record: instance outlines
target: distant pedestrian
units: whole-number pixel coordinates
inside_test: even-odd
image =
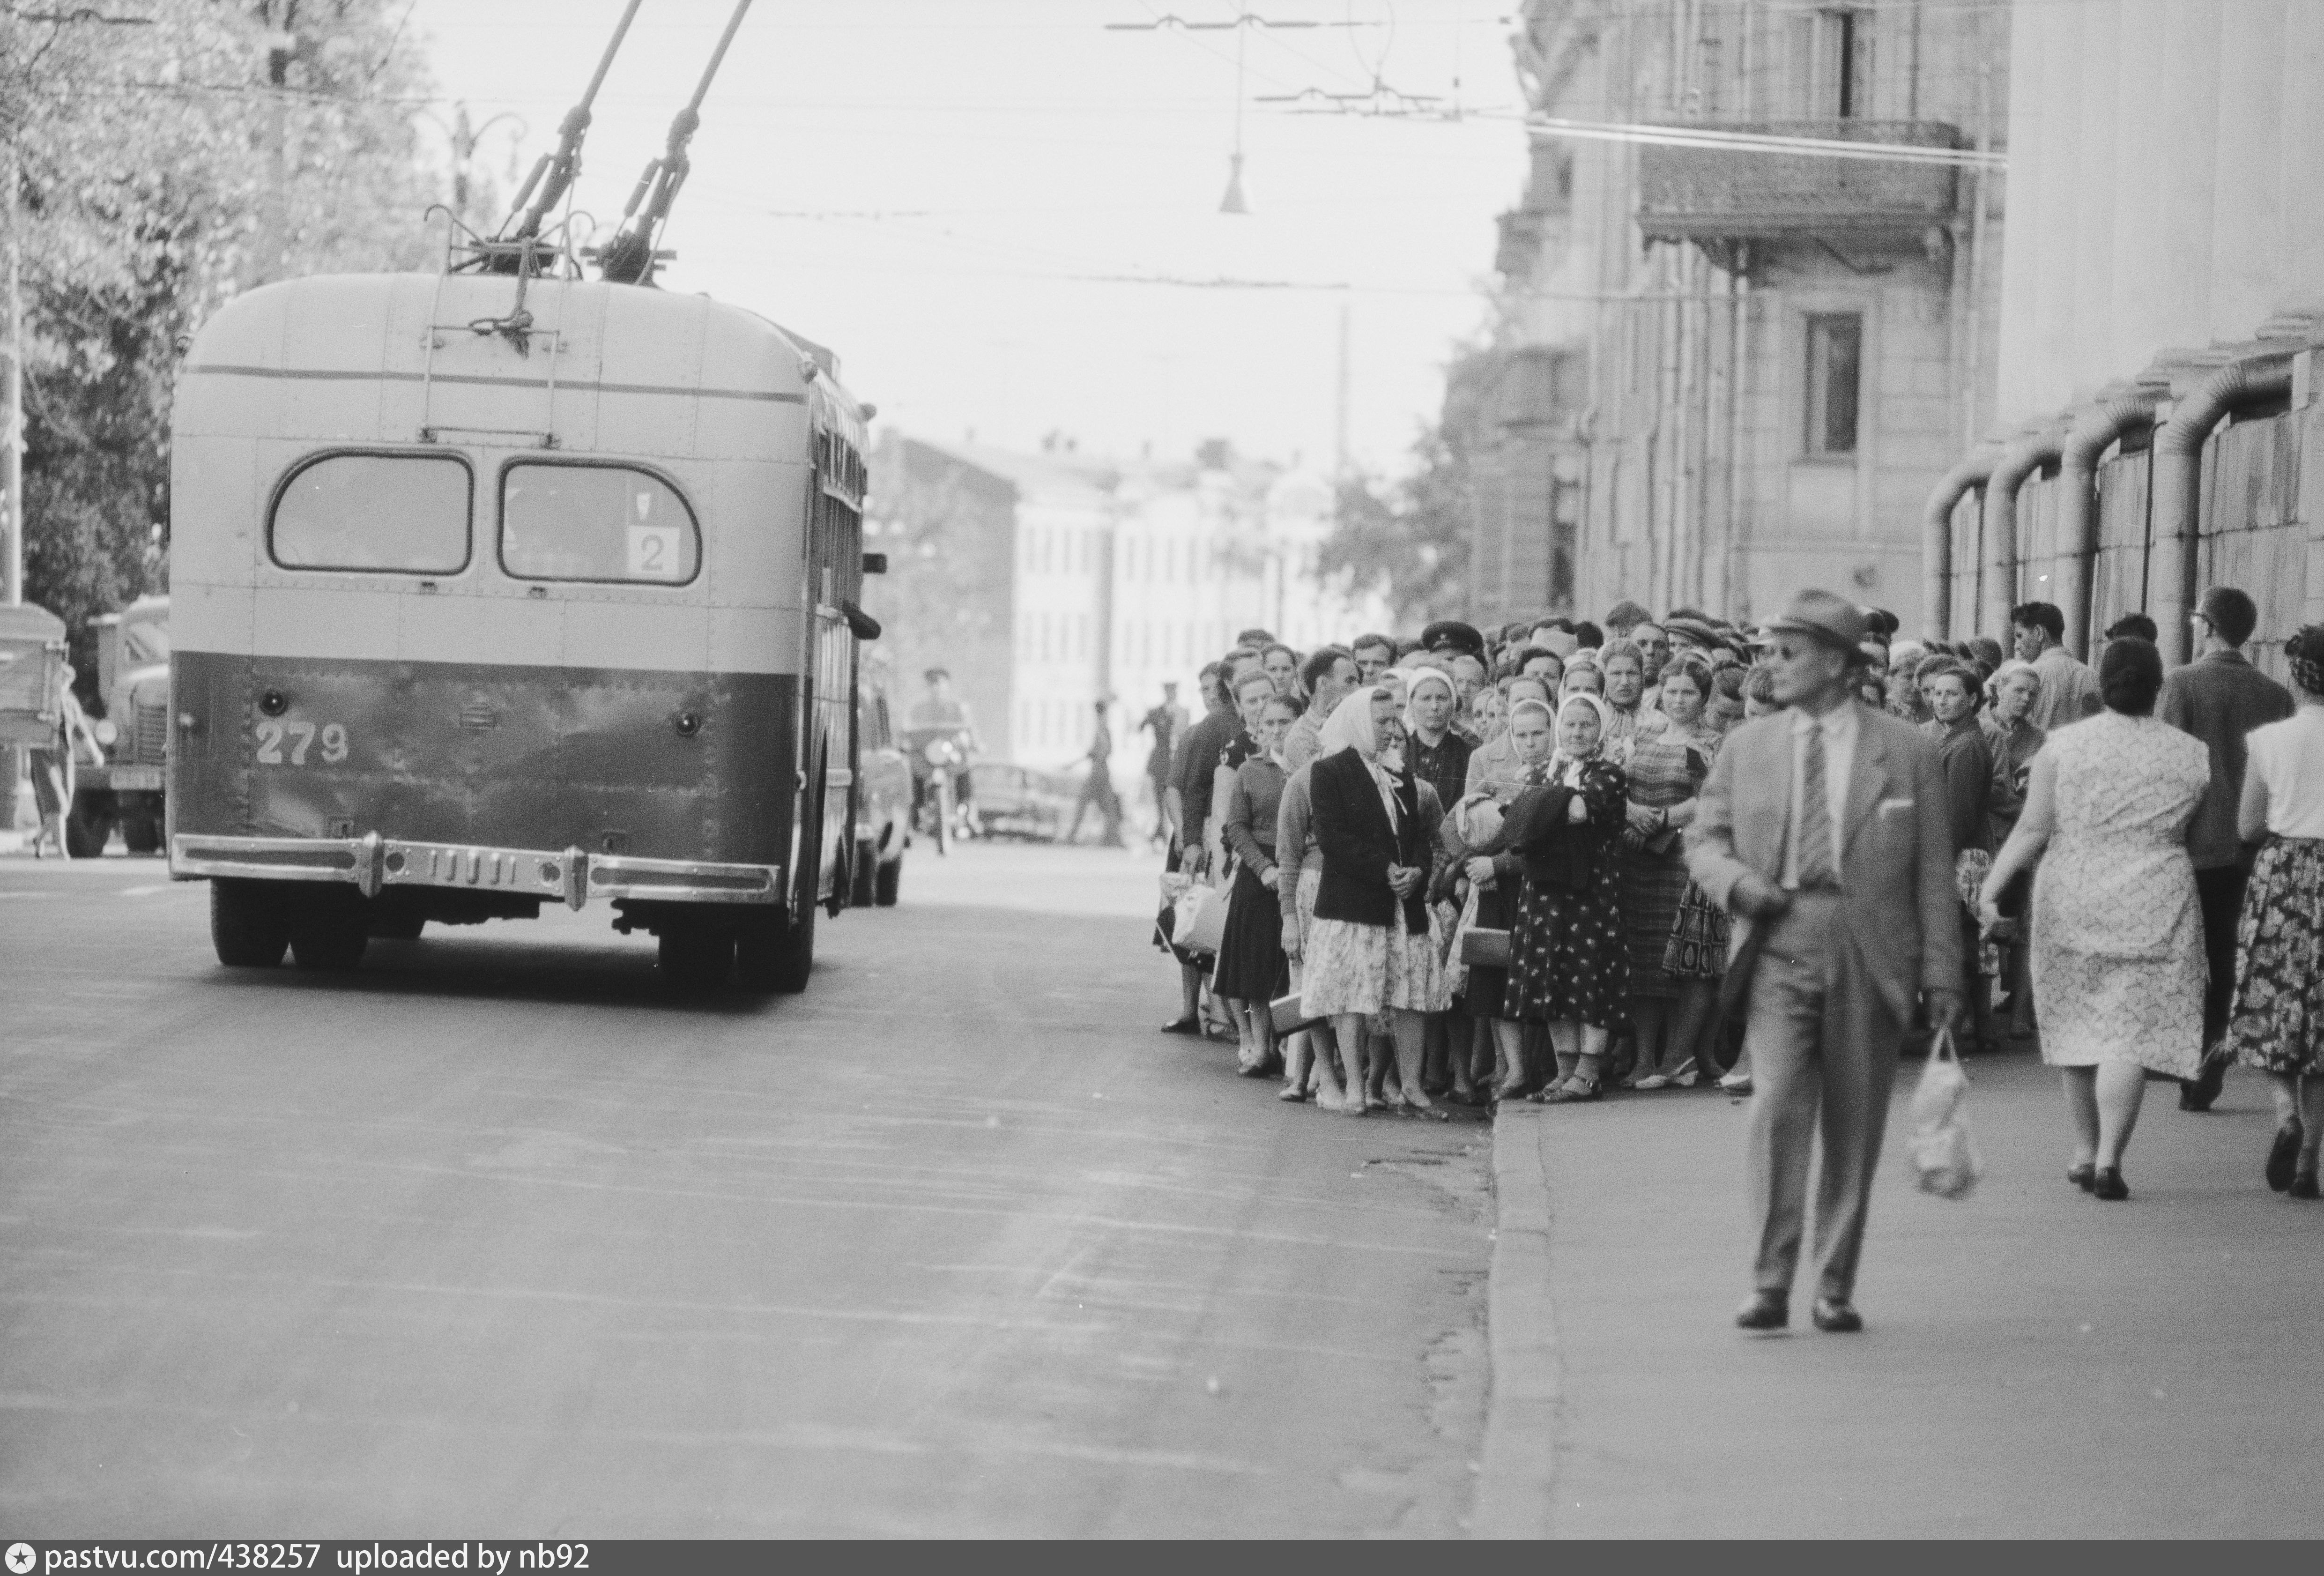
[[[1170,838],[1171,823],[1167,802],[1174,746],[1187,725],[1187,714],[1177,699],[1178,685],[1174,681],[1164,682],[1162,703],[1146,712],[1139,729],[1152,735],[1146,770],[1151,786],[1156,812],[1155,843],[1167,847]]]
[[[2228,1060],[2223,1047],[2236,978],[2236,935],[2254,853],[2238,836],[2237,814],[2244,790],[2247,737],[2255,728],[2292,716],[2295,705],[2291,692],[2254,668],[2241,650],[2256,628],[2257,610],[2251,597],[2237,588],[2216,585],[2206,592],[2192,621],[2201,646],[2198,659],[2167,674],[2157,710],[2163,721],[2203,741],[2209,753],[2210,780],[2189,833],[2189,845],[2202,919],[2209,979],[2204,1005],[2204,1064],[2199,1076],[2181,1084],[2181,1110],[2208,1110],[2220,1092]]]
[[[1945,807],[1958,871],[1963,853],[1991,854],[1989,800],[1992,777],[1991,755],[1978,714],[1984,691],[1974,671],[1957,659],[1947,660],[1932,673],[1924,669],[1923,687],[1933,716],[1922,729],[1936,743],[1945,786]],[[1979,1049],[1989,1053],[2001,1049],[1991,1022],[1990,991],[1979,966],[1981,942],[1978,916],[1966,904],[1958,910],[1964,943],[1964,988],[1970,1004],[1973,1032]]]
[[[1115,848],[1125,847],[1121,835],[1122,809],[1111,779],[1111,760],[1113,745],[1108,717],[1108,703],[1102,699],[1094,702],[1094,732],[1086,757],[1088,770],[1065,842],[1069,844],[1076,842],[1084,814],[1094,805],[1102,818],[1103,825],[1102,846]]]
[[[1998,899],[2015,875],[2041,857],[2033,891],[2032,974],[2045,1064],[2062,1068],[2076,1140],[2067,1179],[2109,1201],[2129,1197],[2121,1166],[2150,1071],[2182,1080],[2200,1070],[2205,970],[2200,913],[2186,837],[2211,774],[2203,744],[2152,715],[2164,677],[2160,655],[2148,642],[2126,637],[2110,643],[2100,664],[2102,714],[2055,733],[2034,760],[2025,810],[1979,892],[1980,916],[1989,926],[2000,919]]]
[[[1750,1114],[1748,1176],[1757,1235],[1753,1294],[1736,1317],[1746,1330],[1784,1328],[1804,1232],[1809,1168],[1820,1131],[1822,1149],[1816,1205],[1817,1328],[1840,1332],[1863,1328],[1851,1299],[1902,1036],[1922,995],[1937,1027],[1953,1028],[1963,1016],[1961,931],[1941,767],[1933,746],[1909,725],[1855,700],[1868,626],[1859,608],[1831,592],[1806,591],[1774,626],[1773,694],[1783,711],[1742,726],[1721,746],[1686,839],[1690,868],[1706,891],[1747,926],[1741,959],[1757,957],[1748,982],[1747,1053],[1756,1087]]]
[[[32,843],[36,859],[50,852],[61,860],[72,859],[68,826],[77,793],[77,766],[85,759],[90,765],[103,765],[104,753],[71,688],[77,672],[69,665],[60,668],[56,693],[51,697],[59,720],[50,745],[30,750],[28,762],[38,820]]]
[[[2301,702],[2292,718],[2257,727],[2248,737],[2248,763],[2238,816],[2241,836],[2248,843],[2266,839],[2250,874],[2240,926],[2237,987],[2227,1043],[2246,1064],[2265,1071],[2273,1082],[2278,1123],[2264,1170],[2269,1186],[2304,1200],[2319,1199],[2319,1146],[2324,1143],[2324,626],[2310,625],[2287,642],[2285,655]]]
[[[2091,668],[2075,659],[2062,645],[2064,622],[2061,610],[2048,602],[2031,602],[2014,608],[2010,613],[2015,656],[2034,667],[2042,680],[2042,696],[2031,720],[2047,733],[2096,714],[2100,706],[2098,678]]]

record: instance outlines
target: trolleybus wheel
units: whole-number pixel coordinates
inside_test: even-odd
[[[687,991],[710,991],[724,985],[733,970],[736,954],[735,935],[725,929],[679,922],[666,926],[658,935],[658,963],[669,984]]]
[[[217,879],[210,884],[210,921],[214,947],[220,963],[227,967],[270,968],[279,965],[290,941],[290,922],[284,903],[265,884]]]
[[[752,915],[735,938],[738,978],[745,989],[762,993],[797,994],[807,990],[812,969],[816,911],[812,904],[801,906],[799,920],[793,924],[780,909]]]
[[[421,936],[426,921],[423,916],[406,913],[391,913],[374,917],[368,921],[367,929],[371,938],[391,940],[416,940]]]
[[[895,858],[878,866],[874,879],[874,900],[877,907],[894,907],[898,903],[900,877],[904,863],[904,855],[899,852]]]
[[[309,971],[337,971],[356,968],[365,953],[369,938],[368,917],[358,899],[327,890],[296,905],[290,915],[290,945],[293,959],[299,969]]]
[[[849,906],[857,908],[872,906],[876,897],[876,875],[878,865],[876,843],[867,839],[857,843],[852,870]]]
[[[122,816],[121,823],[126,852],[135,855],[151,855],[161,852],[163,838],[161,812],[153,808],[141,808],[127,812]]]
[[[64,830],[67,853],[74,859],[100,858],[111,834],[113,822],[111,816],[83,803],[76,803],[66,817]]]

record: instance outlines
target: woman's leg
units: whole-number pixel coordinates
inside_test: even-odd
[[[1395,1045],[1400,1090],[1400,1103],[1412,1109],[1430,1110],[1434,1103],[1424,1088],[1424,1068],[1431,1028],[1441,1028],[1443,1014],[1431,1014],[1407,1009],[1395,1009],[1390,1015],[1391,1031]]]
[[[1580,1027],[1578,1063],[1572,1078],[1584,1088],[1595,1088],[1601,1081],[1601,1072],[1610,1037],[1609,1030],[1603,1027],[1584,1024]]]
[[[1257,1051],[1254,1076],[1268,1076],[1277,1065],[1279,1052],[1274,1027],[1271,1003],[1264,999],[1249,1004]]]
[[[2074,1166],[2096,1165],[2099,1144],[2100,1126],[2096,1088],[2097,1069],[2093,1066],[2070,1066],[2062,1069],[2063,1088],[2074,1134]]]
[[[1289,1101],[1305,1100],[1305,1083],[1310,1071],[1311,1035],[1305,1031],[1298,1031],[1281,1041],[1284,1061],[1285,1080],[1281,1097]]]
[[[1669,1040],[1670,1055],[1679,1061],[1673,1073],[1683,1073],[1690,1062],[1701,1083],[1707,1083],[1720,1076],[1720,1069],[1715,1049],[1715,1037],[1709,1032],[1717,1005],[1717,982],[1689,976],[1679,981]]]
[[[2303,1078],[2296,1077],[2292,1081],[2296,1086],[2302,1126],[2298,1175],[2316,1176],[2319,1167],[2320,1140],[2324,1140],[2324,1074],[2310,1074]]]
[[[2124,1151],[2135,1128],[2142,1103],[2145,1079],[2145,1068],[2133,1062],[2111,1062],[2099,1064],[2096,1072],[2096,1093],[2098,1119],[2098,1166],[2119,1169]]]
[[[1665,999],[1641,996],[1634,999],[1631,1005],[1637,1047],[1636,1065],[1624,1085],[1632,1086],[1648,1077],[1661,1075],[1665,1039],[1669,1024],[1671,1002]]]
[[[1490,1089],[1490,1096],[1495,1100],[1510,1098],[1523,1092],[1529,1082],[1522,1023],[1506,1018],[1486,1019],[1496,1053],[1495,1078]]]
[[[1365,1057],[1366,1019],[1363,1014],[1339,1014],[1332,1020],[1340,1052],[1343,1107],[1351,1114],[1360,1115],[1365,1108]]]
[[[1559,1021],[1549,1024],[1547,1030],[1555,1061],[1556,1074],[1554,1083],[1563,1083],[1574,1077],[1580,1069],[1580,1025],[1571,1021]]]

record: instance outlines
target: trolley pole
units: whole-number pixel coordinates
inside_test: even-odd
[[[5,239],[0,239],[0,604],[18,605],[23,599],[24,521],[23,497],[23,410],[22,214],[19,203],[20,168],[17,126],[7,125],[5,150],[0,152],[0,184],[5,184]],[[13,834],[25,807],[27,751],[12,744],[0,756],[0,835]]]

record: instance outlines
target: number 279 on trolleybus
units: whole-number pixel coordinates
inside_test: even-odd
[[[646,286],[586,280],[571,265],[540,279],[485,272],[316,277],[266,287],[232,301],[201,329],[183,361],[175,409],[171,572],[175,633],[168,845],[173,875],[212,881],[212,933],[224,963],[352,967],[370,937],[605,903],[618,928],[651,931],[673,980],[801,990],[813,957],[815,912],[867,887],[857,779],[858,643],[880,632],[862,610],[864,418],[826,352],[747,310]]]

